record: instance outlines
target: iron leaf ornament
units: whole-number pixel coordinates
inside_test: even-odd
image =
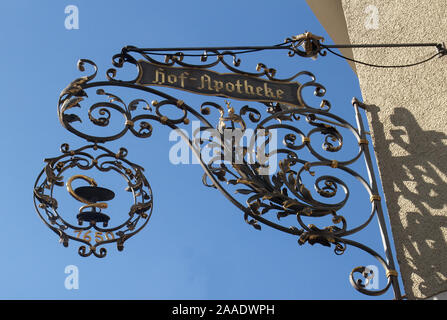
[[[295,236],[299,245],[316,244],[331,248],[340,256],[351,246],[363,250],[378,260],[387,272],[388,281],[383,289],[369,290],[367,284],[373,276],[365,273],[365,266],[352,269],[350,280],[356,290],[369,295],[381,295],[392,286],[396,296],[400,297],[394,263],[387,250],[386,259],[370,248],[351,239],[350,236],[366,228],[377,215],[380,221],[383,214],[360,110],[365,106],[354,98],[353,104],[358,126],[353,126],[343,118],[331,112],[331,103],[325,99],[326,89],[310,71],[299,71],[286,78],[276,78],[276,70],[260,62],[253,72],[242,70],[239,55],[259,51],[264,49],[231,50],[215,48],[180,48],[148,49],[126,46],[112,58],[113,67],[106,71],[106,80],[96,81],[98,68],[93,61],[83,59],[78,62],[79,71],[85,71],[87,66],[93,69],[92,73],[72,81],[59,95],[58,114],[61,125],[70,132],[92,144],[73,151],[63,144],[61,156],[48,159],[34,186],[35,208],[47,226],[58,234],[64,246],[70,241],[80,241],[79,255],[105,257],[106,251],[103,245],[114,242],[120,250],[124,242],[145,226],[152,212],[152,192],[141,167],[126,160],[127,151],[123,149],[115,154],[100,144],[119,139],[128,133],[139,138],[150,138],[157,125],[177,130],[196,157],[204,171],[202,179],[205,186],[216,189],[240,210],[246,223],[260,231],[264,225]],[[128,220],[113,229],[114,238],[98,243],[89,242],[69,234],[67,230],[95,230],[101,232],[110,232],[94,223],[79,227],[69,224],[61,217],[52,190],[65,184],[62,175],[71,166],[85,171],[94,168],[101,171],[120,171],[127,180],[129,189],[135,196],[135,201],[130,207]],[[289,50],[289,56],[313,57],[325,54],[321,45],[322,38],[309,33],[288,38],[285,42],[269,48]],[[351,194],[350,185],[353,180],[361,185],[370,200],[361,212],[363,221],[351,226],[346,207]],[[161,91],[164,86],[227,100],[204,101],[193,107],[184,98],[180,99]],[[138,75],[133,79],[119,79],[118,70],[126,66],[134,67]],[[114,88],[127,89],[140,95],[137,99],[127,101],[116,93]],[[101,136],[85,132],[85,125],[90,125],[98,132],[107,127],[116,131]],[[354,169],[359,161],[365,161],[369,181]],[[309,103],[304,93],[313,88],[313,94],[320,101],[316,105]],[[178,129],[187,129],[193,120],[201,124],[188,136]],[[87,154],[87,150],[102,151],[104,155],[95,157]],[[213,157],[205,159],[202,152],[207,149],[213,149]],[[100,207],[98,202],[84,202],[89,208]],[[121,118],[119,127],[111,125],[114,118]],[[229,73],[223,74],[216,71],[216,66],[226,69]],[[346,138],[355,144],[348,149],[345,145]],[[101,100],[88,105],[88,97]],[[244,146],[245,134],[250,131],[251,135]],[[163,56],[159,51],[168,51]],[[304,221],[316,221],[310,224]]]
[[[104,147],[94,144],[71,150],[67,144],[63,144],[61,148],[62,154],[56,157],[45,159],[46,165],[37,178],[34,188],[34,203],[39,216],[46,225],[59,236],[61,242],[66,248],[70,241],[81,243],[77,253],[84,257],[93,255],[99,258],[105,257],[107,253],[106,245],[115,243],[119,251],[123,250],[124,242],[144,228],[148,222],[152,212],[153,201],[151,188],[143,173],[143,168],[125,159],[128,151],[122,148],[117,154]],[[74,175],[65,180],[65,176],[72,169],[79,169],[83,171],[97,171],[118,174],[126,180],[127,188],[122,192],[131,192],[134,201],[129,210],[127,219],[111,225],[109,221],[116,222],[116,218],[111,217],[104,213],[104,209],[113,210],[105,203],[114,198],[114,192],[104,187],[99,187],[94,179],[85,175]],[[64,188],[65,184],[68,193],[76,199],[82,205],[77,213],[77,224],[70,222],[76,212],[62,210],[54,197],[55,189]],[[73,191],[72,184],[75,179],[85,180],[90,185],[78,187]]]

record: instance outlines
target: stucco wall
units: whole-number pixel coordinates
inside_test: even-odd
[[[368,106],[368,117],[393,232],[398,260],[406,293],[409,299],[426,298],[447,290],[447,75],[447,55],[416,67],[397,69],[373,68],[357,64],[356,66],[364,101]],[[343,7],[351,43],[386,43],[447,42],[447,0],[407,0],[403,1],[377,0],[342,0]],[[435,48],[409,48],[405,49],[354,49],[354,58],[369,63],[389,65],[406,64],[421,60],[437,52]],[[378,19],[371,21],[371,13],[371,4],[378,9]]]
[[[347,44],[350,42],[347,28],[342,5],[341,0],[306,0],[306,2],[322,25],[335,43]],[[353,53],[351,48],[340,48],[341,54],[351,59],[353,58]],[[355,63],[348,61],[349,64],[355,73],[356,72]],[[328,43],[329,39],[325,39],[324,43]]]

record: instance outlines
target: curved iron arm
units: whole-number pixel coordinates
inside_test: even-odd
[[[201,55],[201,64],[185,63],[182,53],[168,54],[163,62],[156,59],[148,52],[127,47],[113,57],[113,67],[122,68],[126,62],[135,66],[141,72],[139,61],[129,53],[138,53],[142,59],[161,66],[193,67],[200,69],[208,69],[220,64],[232,72],[256,78],[264,77],[272,81],[285,82],[304,76],[309,78],[298,85],[297,95],[299,102],[298,106],[292,107],[280,103],[262,102],[264,110],[247,105],[240,107],[237,113],[233,107],[226,108],[215,102],[203,102],[198,111],[183,101],[150,87],[140,85],[137,78],[125,81],[116,79],[117,70],[113,68],[106,71],[107,81],[91,82],[97,75],[97,66],[91,60],[79,60],[78,69],[84,72],[85,64],[92,66],[95,71],[90,75],[76,79],[65,88],[60,95],[58,109],[59,119],[64,128],[82,138],[95,144],[116,140],[130,132],[137,137],[146,138],[152,136],[154,121],[175,130],[190,123],[192,116],[199,121],[200,125],[190,138],[181,131],[179,133],[197,157],[205,172],[203,181],[206,186],[216,188],[230,201],[243,212],[245,221],[256,229],[260,229],[263,224],[298,237],[298,243],[302,245],[306,243],[333,247],[336,254],[343,254],[349,244],[370,254],[382,264],[389,280],[382,290],[369,290],[366,286],[372,275],[365,274],[365,267],[354,268],[351,273],[351,282],[356,290],[369,295],[383,294],[392,285],[397,300],[401,298],[392,256],[389,249],[389,241],[386,233],[386,260],[369,247],[346,238],[366,228],[377,213],[380,224],[384,222],[370,156],[360,114],[358,110],[358,101],[354,101],[358,125],[357,129],[342,118],[330,113],[331,104],[322,98],[320,106],[313,107],[306,103],[302,93],[305,88],[314,88],[314,94],[318,97],[323,97],[326,90],[309,71],[299,72],[286,79],[275,79],[275,70],[260,63],[257,67],[258,73],[246,72],[239,69],[240,61],[235,53],[211,49],[217,58],[214,62],[207,62],[207,52]],[[76,128],[75,123],[82,120],[78,114],[66,112],[80,107],[87,94],[87,89],[98,88],[97,95],[107,97],[108,101],[93,103],[88,110],[88,120],[96,127],[109,127],[113,112],[120,114],[124,117],[122,130],[107,136],[95,136],[87,134]],[[350,196],[349,186],[335,174],[343,174],[357,181],[363,186],[371,201],[370,209],[361,224],[348,228],[348,220],[341,214]],[[225,136],[225,131],[245,133],[250,125],[254,125],[253,134],[248,147],[243,148],[238,158],[226,163],[222,161],[229,154],[233,155],[241,137],[232,137],[231,144]],[[150,104],[146,97],[126,102],[117,95],[107,92],[102,88],[114,86],[135,89],[155,98]],[[328,156],[344,150],[344,136],[342,132],[346,132],[357,144],[358,150],[349,159],[337,159]],[[369,182],[350,167],[361,158],[366,159]],[[279,130],[284,130],[283,146],[266,151],[274,140],[272,135]],[[322,227],[305,223],[305,219],[313,219],[330,217],[333,224]],[[269,161],[274,157],[281,157],[276,173],[268,175],[263,170],[269,167]],[[206,162],[201,153],[205,146],[218,149],[217,155]],[[288,226],[272,220],[272,216],[281,222],[288,217],[295,217],[296,225]],[[266,137],[255,155],[249,158],[260,136]],[[313,194],[306,186],[306,180],[316,176]],[[177,118],[165,114],[163,110],[168,107],[180,113]],[[317,150],[313,141],[317,139],[322,136],[322,150]],[[317,175],[319,169],[333,170],[334,174]],[[217,111],[217,124],[212,124],[212,110]],[[203,139],[202,133],[210,133],[215,140]],[[354,279],[356,273],[361,273],[365,281]],[[232,65],[224,60],[228,55],[233,57]],[[228,191],[233,188],[238,195],[238,199]],[[300,152],[305,150],[309,153],[303,156]],[[308,132],[303,131],[302,127],[308,127]],[[260,160],[259,154],[266,156]],[[245,204],[241,202],[240,198],[245,199]]]

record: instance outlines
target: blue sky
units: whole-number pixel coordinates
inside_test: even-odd
[[[3,122],[0,131],[2,180],[0,191],[3,200],[0,217],[2,262],[0,266],[0,299],[369,299],[353,289],[348,280],[349,272],[356,266],[377,263],[355,248],[348,248],[344,255],[336,256],[331,249],[316,245],[298,246],[296,238],[264,226],[262,231],[255,230],[244,222],[241,212],[216,191],[201,185],[202,169],[197,165],[172,165],[167,155],[173,143],[168,140],[169,130],[157,127],[153,137],[144,140],[129,136],[105,145],[113,151],[124,145],[129,151],[128,159],[143,166],[154,193],[154,212],[147,228],[127,242],[123,253],[111,247],[105,259],[79,257],[75,242],[67,248],[58,243],[58,237],[42,223],[35,212],[32,199],[32,190],[36,177],[44,165],[43,159],[59,155],[59,146],[66,141],[74,148],[82,146],[84,142],[61,127],[56,110],[59,93],[72,80],[82,75],[75,67],[79,57],[94,60],[99,67],[98,80],[105,80],[105,71],[111,67],[111,57],[124,46],[159,47],[245,45],[268,45],[280,43],[287,37],[309,31],[325,37],[328,44],[332,42],[304,1],[167,1],[18,1],[0,2],[0,67],[3,75],[0,79]],[[328,91],[326,98],[331,101],[333,112],[355,123],[351,100],[352,96],[361,97],[357,79],[347,63],[339,58],[329,55],[314,61],[297,57],[288,57],[286,51],[242,57],[244,69],[254,71],[257,62],[269,61],[269,66],[277,68],[279,78],[304,70],[312,71]],[[368,245],[382,253],[377,225],[375,220],[367,229],[352,238]],[[66,265],[76,265],[79,269],[79,290],[67,290],[64,286]],[[79,30],[67,30],[64,25],[66,5],[76,5],[79,10]],[[345,218],[354,220],[368,215],[368,203],[363,213],[361,203],[354,198],[351,210],[346,209]],[[206,97],[195,97],[179,91],[175,95],[192,105],[203,102]],[[389,292],[380,298],[391,299],[393,294]],[[383,271],[380,280],[385,283]]]

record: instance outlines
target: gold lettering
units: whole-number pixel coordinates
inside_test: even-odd
[[[171,74],[169,75],[168,75],[167,79],[170,84],[174,84],[177,82],[177,78],[176,75],[172,74]]]
[[[242,85],[240,82],[239,78],[236,82],[236,85],[235,85],[237,89],[238,94],[239,93],[242,93],[241,89]]]
[[[184,82],[185,78],[187,78],[186,76],[190,75],[189,74],[188,72],[182,72],[179,77],[180,79],[180,84],[183,89],[184,87]]]
[[[268,97],[274,98],[274,95],[272,89],[267,86],[267,83],[264,83],[264,86],[265,96]]]
[[[161,85],[166,85],[175,86],[179,88],[189,88],[194,91],[191,87],[192,81],[200,81],[200,84],[194,89],[203,91],[209,94],[211,93],[221,94],[226,92],[235,94],[237,96],[241,95],[251,99],[257,99],[257,97],[272,99],[284,99],[285,92],[284,90],[275,88],[275,84],[263,80],[260,85],[256,87],[256,82],[252,82],[250,85],[251,79],[235,79],[232,81],[224,81],[229,78],[222,77],[220,73],[215,75],[208,72],[201,71],[200,80],[198,74],[195,79],[191,77],[191,71],[185,71],[181,70],[175,73],[171,73],[169,68],[165,68],[157,67],[153,72],[153,79],[151,83]]]
[[[223,87],[223,82],[221,81],[214,80],[214,87],[216,92],[219,92]]]
[[[282,95],[284,92],[283,90],[279,89],[276,90],[276,95],[278,99],[282,99],[283,98]]]
[[[246,95],[247,94],[253,95],[255,94],[254,91],[253,86],[249,85],[248,86],[248,81],[246,80],[244,80],[244,86]]]
[[[212,91],[213,89],[211,87],[211,79],[209,75],[205,74],[201,76],[201,86],[197,89],[201,90],[205,88],[205,83],[207,83],[208,89],[208,90]]]
[[[156,71],[155,76],[155,81],[154,79],[153,83],[162,84],[165,82],[165,76],[164,69],[160,68],[159,67]],[[160,80],[159,78],[160,76]]]
[[[229,82],[227,82],[225,86],[226,90],[229,92],[233,92],[235,89],[235,87],[233,83]]]

